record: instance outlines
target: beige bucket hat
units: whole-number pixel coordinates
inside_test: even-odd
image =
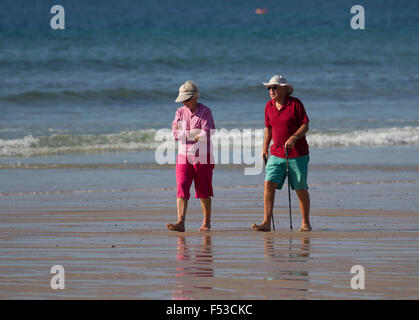
[[[189,80],[179,87],[179,92],[178,96],[175,101],[176,102],[182,102],[194,96],[199,93],[198,88],[195,82]]]
[[[272,77],[268,83],[264,82],[263,81],[263,85],[267,87],[275,85],[283,86],[287,86],[288,88],[288,93],[291,94],[293,93],[294,89],[292,85],[288,84],[286,78],[281,75],[276,75]]]

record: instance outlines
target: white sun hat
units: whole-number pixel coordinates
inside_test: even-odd
[[[268,83],[264,82],[263,81],[263,85],[267,87],[275,85],[282,86],[287,86],[288,88],[288,93],[291,94],[294,90],[293,86],[287,83],[287,82],[286,78],[281,75],[276,75],[272,77]]]
[[[182,102],[198,94],[198,88],[195,82],[189,80],[179,87],[179,92],[178,96],[175,101],[176,102]]]

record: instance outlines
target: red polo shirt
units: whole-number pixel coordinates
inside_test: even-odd
[[[275,104],[275,100],[272,100],[267,103],[265,109],[265,126],[272,129],[272,133],[273,143],[271,147],[271,154],[281,158],[286,158],[284,146],[286,141],[299,129],[302,124],[310,122],[302,103],[299,99],[289,96],[285,105],[278,111]],[[289,158],[295,158],[309,154],[309,150],[305,135],[297,140],[294,148],[288,149],[288,154]]]

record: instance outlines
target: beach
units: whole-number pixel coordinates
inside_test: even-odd
[[[1,219],[0,299],[180,299],[270,300],[287,299],[419,299],[418,253],[419,249],[418,211],[410,209],[418,204],[418,166],[370,168],[363,166],[341,166],[312,166],[310,189],[312,201],[312,232],[298,232],[300,215],[295,194],[292,194],[293,231],[289,230],[288,206],[286,189],[277,192],[274,214],[276,230],[268,233],[251,231],[250,225],[261,221],[263,210],[263,183],[238,187],[214,184],[212,231],[198,232],[202,217],[199,201],[192,197],[187,216],[186,233],[166,231],[166,223],[176,220],[175,188],[158,189],[91,191],[72,193],[66,192],[11,195],[2,195],[1,200],[10,206],[2,206]],[[50,271],[53,265],[61,265],[65,271],[65,290],[54,290],[49,286],[53,275]],[[359,264],[365,269],[365,289],[351,289],[351,267]],[[214,181],[220,181],[220,176],[242,176],[242,169],[220,167]],[[174,173],[172,168],[159,169],[169,176]],[[349,172],[350,177],[363,177],[355,181],[343,177]]]
[[[329,226],[306,233],[288,231],[286,209],[276,213],[278,231],[266,233],[251,232],[247,226],[257,218],[252,211],[230,211],[214,217],[214,231],[203,233],[196,230],[201,217],[199,212],[191,211],[188,225],[196,227],[184,233],[167,232],[163,226],[173,215],[173,211],[120,210],[86,211],[19,213],[19,219],[2,216],[8,223],[2,223],[2,250],[0,298],[5,299],[212,299],[247,299],[418,299],[418,232],[410,226],[417,221],[417,212],[332,211],[312,210],[316,220],[339,216],[345,223],[345,227]],[[53,265],[62,265],[65,270],[65,290],[53,290],[50,286],[51,277],[50,270]],[[352,290],[350,282],[353,275],[350,271],[353,265],[362,265],[365,269],[365,290]],[[397,221],[396,229],[379,223],[384,220]],[[232,228],[221,228],[228,223]],[[161,225],[154,230],[151,225]]]
[[[51,28],[54,16],[49,5],[36,1],[2,0],[0,22],[0,299],[84,299],[209,300],[419,299],[419,58],[419,1],[371,0],[364,4],[365,29],[352,29],[354,2],[347,0],[313,2],[302,0],[287,3],[286,9],[276,1],[231,0],[157,1],[63,0],[59,3],[65,11],[65,29]],[[309,147],[308,182],[311,204],[311,233],[299,232],[301,216],[295,191],[290,194],[293,228],[290,232],[287,187],[276,191],[274,214],[276,231],[261,233],[250,230],[252,224],[262,222],[264,173],[261,155],[265,123],[265,106],[271,98],[263,83],[278,73],[295,89],[291,95],[301,101],[310,121],[306,136]],[[171,129],[176,110],[183,105],[175,102],[179,88],[187,79],[198,83],[199,102],[210,108],[217,130],[211,137],[216,160],[213,178],[212,229],[207,234],[198,231],[202,221],[201,207],[192,185],[184,233],[169,232],[165,224],[176,221],[176,146]]]

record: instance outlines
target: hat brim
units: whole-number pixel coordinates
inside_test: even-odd
[[[263,85],[267,87],[275,85],[280,86],[287,86],[288,88],[288,92],[289,94],[293,93],[294,89],[292,85],[288,84],[284,84],[270,83],[263,82]]]
[[[187,100],[195,95],[196,94],[188,93],[186,94],[179,94],[175,101],[176,102],[182,102],[186,100]]]

